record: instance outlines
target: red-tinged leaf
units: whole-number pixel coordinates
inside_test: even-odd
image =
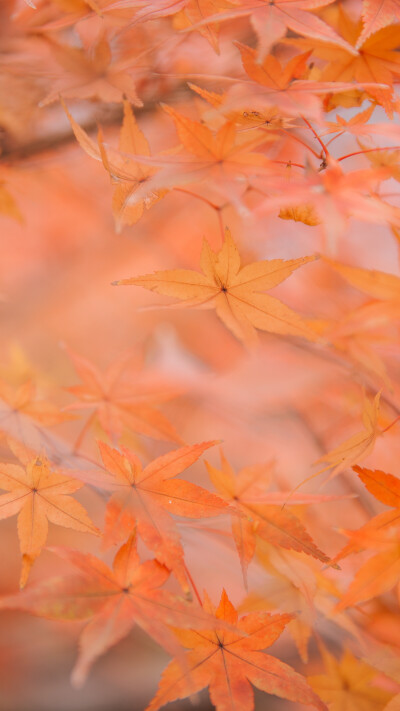
[[[373,541],[376,542],[380,536],[386,536],[386,543],[391,541],[389,539],[391,531],[396,530],[400,523],[400,513],[397,508],[391,511],[386,511],[370,519],[366,524],[356,531],[344,531],[346,535],[350,536],[350,540],[339,553],[335,556],[334,561],[337,562],[350,555],[361,551]]]
[[[379,470],[371,470],[357,466],[353,468],[370,493],[377,499],[386,505],[396,508],[400,508],[400,480],[396,477]]]
[[[227,505],[222,499],[195,484],[174,478],[197,461],[204,451],[217,442],[210,442],[184,447],[173,451],[156,459],[143,469],[138,458],[125,448],[120,452],[100,441],[99,445],[104,465],[109,475],[109,481],[105,483],[105,488],[115,491],[107,504],[104,540],[105,547],[121,542],[137,527],[138,534],[149,548],[154,552],[158,560],[175,573],[183,587],[188,590],[183,551],[177,527],[170,514],[193,518],[212,517],[224,512]],[[99,480],[98,486],[103,487],[103,481]]]
[[[400,59],[396,50],[398,43],[398,31],[396,27],[385,27],[359,45],[359,36],[361,25],[357,18],[353,18],[346,14],[340,4],[337,13],[333,14],[335,26],[354,48],[352,52],[336,45],[305,39],[293,40],[294,44],[302,49],[312,48],[315,56],[324,59],[327,63],[321,74],[321,80],[331,82],[356,80],[360,85],[364,85],[366,91],[377,102],[384,107],[389,117],[392,116],[395,104],[391,88],[400,71]],[[353,51],[356,46],[358,51]],[[388,88],[384,89],[385,84]]]
[[[260,41],[263,55],[278,41],[285,35],[286,29],[290,29],[299,34],[324,42],[331,42],[355,54],[354,50],[348,42],[337,34],[333,28],[328,25],[319,18],[306,10],[317,8],[329,4],[332,0],[276,0],[272,3],[266,3],[261,0],[249,0],[240,7],[218,13],[194,25],[191,29],[196,29],[207,23],[224,21],[247,16],[251,16],[251,20]]]
[[[340,611],[350,606],[353,606],[371,599],[380,595],[392,589],[398,582],[400,578],[400,547],[396,545],[386,552],[380,553],[367,561],[359,570],[355,576],[348,590],[336,607],[336,611]]]
[[[206,462],[207,469],[211,480],[217,490],[229,504],[232,511],[232,532],[240,559],[245,583],[247,579],[247,568],[254,555],[257,537],[261,538],[274,546],[305,553],[323,562],[328,562],[329,558],[317,547],[298,518],[281,505],[287,501],[290,505],[297,502],[289,499],[289,493],[285,494],[286,498],[282,503],[278,500],[277,504],[267,503],[260,503],[264,500],[268,502],[268,494],[264,493],[269,483],[271,465],[249,467],[242,470],[235,476],[233,470],[221,452],[221,470],[217,469]]]
[[[67,408],[79,411],[89,410],[91,420],[86,422],[84,432],[88,424],[96,419],[109,437],[120,437],[125,431],[130,430],[146,436],[168,441],[183,442],[173,426],[155,406],[169,400],[179,393],[178,388],[174,389],[155,372],[143,369],[141,359],[129,353],[122,356],[107,369],[103,374],[88,360],[68,350],[68,354],[83,384],[66,388],[79,399]]]
[[[302,677],[290,667],[279,660],[258,650],[266,648],[278,638],[292,618],[291,614],[273,615],[267,613],[254,613],[240,618],[237,623],[238,629],[246,635],[242,636],[216,628],[208,633],[186,632],[177,636],[186,648],[192,650],[186,653],[187,672],[182,670],[182,665],[175,660],[171,662],[164,672],[157,693],[145,711],[156,711],[170,701],[191,695],[208,686],[211,700],[217,711],[253,711],[254,705],[252,685],[270,694],[312,706],[323,711],[327,708]],[[236,611],[223,590],[220,603],[215,613],[216,620],[233,623],[238,619]]]
[[[81,635],[79,656],[72,674],[72,682],[79,687],[83,683],[91,666],[97,658],[127,635],[136,623],[171,654],[180,655],[179,645],[168,626],[204,628],[209,629],[214,623],[214,619],[199,607],[189,603],[161,588],[168,578],[170,572],[156,560],[150,560],[140,564],[135,544],[135,537],[131,536],[116,554],[112,570],[96,557],[65,548],[54,548],[50,549],[78,569],[78,574],[35,583],[19,594],[0,598],[0,609],[18,609],[51,619],[60,620],[91,619]]]

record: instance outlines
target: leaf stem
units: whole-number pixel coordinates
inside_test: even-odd
[[[325,157],[328,158],[330,154],[326,146],[311,124],[308,120],[304,115],[301,115],[301,117],[310,129],[321,146],[321,147],[325,154]]]
[[[381,431],[381,435],[385,433],[395,425],[400,419],[400,415],[398,415],[390,424]]]
[[[219,206],[210,201],[209,199],[201,195],[192,192],[192,191],[182,188],[177,187],[173,190],[187,194],[193,197],[198,199],[206,204],[214,210],[217,214],[218,221],[222,239],[222,243],[224,243],[225,237],[225,228],[223,223],[222,212],[223,206]]]
[[[95,418],[96,412],[93,412],[90,416],[86,422],[77,438],[77,439],[73,447],[72,453],[70,454],[77,454],[85,436],[87,432]]]
[[[201,598],[194,581],[187,567],[185,562],[183,563],[186,574],[194,592],[197,599],[201,607],[203,607],[203,604]]]
[[[312,152],[313,155],[318,159],[320,158],[319,154],[310,146],[304,141],[299,137],[280,127],[279,131],[296,141],[305,147]]]
[[[370,149],[366,149],[359,151],[353,152],[345,155],[337,159],[339,161],[338,162],[348,158],[354,156],[363,154],[377,151],[392,150],[400,150],[400,146],[389,146],[387,147],[378,147]]]

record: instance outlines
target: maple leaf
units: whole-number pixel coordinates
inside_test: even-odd
[[[400,480],[396,477],[378,470],[374,471],[356,466],[353,468],[370,493],[378,500],[387,506],[395,507],[400,509]]]
[[[331,18],[347,42],[357,48],[356,52],[350,52],[344,48],[316,41],[311,44],[307,39],[290,39],[289,42],[303,49],[312,49],[313,55],[326,61],[327,65],[322,71],[320,78],[322,82],[346,82],[354,79],[360,84],[365,86],[365,91],[378,103],[383,106],[389,117],[393,114],[392,93],[389,88],[385,89],[374,85],[381,84],[392,87],[394,80],[400,75],[400,60],[399,53],[395,51],[398,45],[398,29],[394,27],[386,27],[367,39],[359,46],[358,39],[361,27],[361,22],[351,19],[343,10],[341,4],[333,9],[333,14]]]
[[[216,309],[216,313],[237,338],[248,343],[254,342],[256,338],[256,329],[282,334],[299,335],[315,341],[317,337],[308,328],[300,316],[278,300],[261,292],[276,286],[284,280],[296,269],[314,259],[314,257],[306,257],[286,261],[278,259],[260,261],[241,267],[239,253],[229,231],[226,229],[224,245],[219,252],[214,253],[205,239],[203,243],[200,263],[203,273],[189,270],[176,270],[156,272],[152,274],[120,280],[115,285],[137,285],[159,293],[181,299],[184,307],[197,306]]]
[[[143,106],[142,102],[137,95],[134,81],[128,72],[124,69],[119,67],[120,62],[113,60],[110,46],[105,36],[100,36],[97,42],[89,51],[64,44],[60,44],[46,35],[45,38],[51,49],[55,59],[65,72],[64,76],[54,83],[54,87],[41,103],[43,107],[63,96],[65,98],[94,98],[107,102],[119,102],[126,98],[137,106]]]
[[[293,119],[285,117],[279,113],[277,106],[267,107],[262,111],[255,111],[250,106],[245,110],[229,110],[229,108],[225,108],[224,104],[229,101],[229,92],[219,93],[209,91],[188,81],[189,88],[200,96],[212,106],[222,112],[228,120],[245,128],[253,129],[260,128],[267,128],[271,131],[288,128],[292,128]]]
[[[309,169],[303,174],[293,174],[288,187],[287,178],[282,179],[278,176],[266,182],[270,194],[253,210],[259,214],[268,213],[282,207],[282,193],[290,193],[285,200],[285,206],[289,199],[292,204],[313,206],[325,232],[328,246],[331,252],[335,251],[337,240],[346,229],[346,221],[350,217],[373,223],[381,224],[387,222],[396,225],[400,222],[400,210],[376,196],[376,182],[391,176],[387,167],[376,169],[353,170],[347,174],[343,172],[340,163],[329,156],[325,170]],[[263,188],[264,178],[251,180],[255,189]]]
[[[104,546],[108,547],[124,540],[136,526],[138,534],[150,550],[154,551],[156,558],[174,572],[184,590],[188,591],[187,576],[184,561],[184,554],[176,524],[170,514],[192,518],[216,516],[225,510],[227,504],[218,497],[199,486],[183,480],[174,480],[176,476],[197,461],[203,452],[217,442],[208,442],[184,447],[157,458],[143,469],[139,460],[134,454],[125,448],[119,451],[102,442],[98,443],[106,472],[92,475],[89,471],[76,474],[84,481],[109,491],[114,491],[107,504],[104,537]]]
[[[175,14],[181,11],[188,2],[188,0],[115,0],[112,5],[113,9],[135,8],[136,10],[134,20],[135,23],[140,21],[142,23]]]
[[[174,26],[178,29],[183,29],[195,26],[200,33],[210,44],[217,53],[219,53],[218,38],[218,29],[211,24],[207,24],[207,17],[213,16],[220,10],[232,7],[232,2],[225,2],[222,0],[186,0],[185,4],[180,13],[180,16],[175,17]]]
[[[398,478],[379,470],[370,470],[357,465],[352,468],[357,474],[368,490],[381,502],[387,506],[391,506],[393,510],[384,512],[368,520],[366,524],[356,531],[344,531],[350,537],[350,541],[335,558],[335,560],[340,560],[349,555],[360,551],[366,546],[376,544],[378,534],[383,533],[383,542],[385,542],[384,537],[388,529],[399,524],[400,520],[400,487]]]
[[[12,387],[3,380],[0,380],[0,397],[9,408],[14,415],[26,415],[33,419],[42,425],[49,426],[61,423],[73,418],[66,413],[60,412],[59,408],[43,400],[36,399],[36,386],[32,380],[27,380],[16,388]]]
[[[215,612],[216,619],[236,626],[246,637],[218,628],[208,631],[180,631],[176,633],[182,645],[190,650],[186,655],[187,671],[182,669],[182,664],[175,660],[170,663],[163,674],[156,694],[145,711],[155,711],[168,702],[194,694],[208,686],[211,700],[217,711],[233,711],[239,708],[243,711],[253,711],[254,705],[252,685],[263,691],[286,699],[313,706],[321,711],[326,711],[326,706],[310,688],[303,677],[278,659],[260,651],[271,645],[277,640],[293,616],[286,614],[253,613],[239,618],[224,589],[219,605]],[[207,612],[212,612],[213,609],[209,600],[205,596],[204,606]]]
[[[284,492],[266,492],[271,469],[271,465],[262,465],[244,468],[235,476],[232,468],[221,451],[221,469],[217,469],[206,462],[207,469],[211,480],[216,489],[229,504],[232,515],[232,533],[240,558],[245,584],[247,580],[247,568],[255,553],[257,537],[261,538],[274,546],[305,553],[323,562],[328,562],[329,558],[317,547],[301,522],[296,516],[283,507],[289,494]],[[295,495],[290,504],[316,503],[327,499],[310,496]]]
[[[368,328],[370,321],[372,325],[390,323],[400,318],[400,278],[394,274],[347,265],[324,257],[325,261],[353,287],[372,297],[375,300],[360,307],[352,315],[353,321]]]
[[[221,126],[216,133],[203,123],[188,118],[169,106],[162,104],[163,109],[173,119],[177,133],[185,152],[173,158],[162,157],[150,160],[156,165],[164,166],[166,171],[172,173],[172,181],[185,183],[204,182],[206,177],[208,184],[212,179],[213,191],[221,193],[227,201],[238,204],[239,211],[242,207],[240,197],[246,189],[245,177],[271,170],[267,158],[261,153],[252,150],[272,139],[265,134],[256,134],[249,138],[238,132],[235,122],[230,120]],[[136,157],[141,161],[146,159]]]
[[[106,434],[110,437],[120,437],[126,429],[148,436],[163,440],[182,443],[182,440],[170,422],[153,406],[172,398],[177,392],[167,387],[153,373],[142,370],[140,359],[129,354],[121,357],[110,367],[104,375],[88,360],[67,350],[77,373],[84,383],[66,388],[69,392],[78,397],[78,401],[70,405],[67,409],[92,411],[90,418],[86,423],[79,439],[81,441],[84,434],[93,420],[97,419]]]
[[[43,428],[59,424],[75,419],[75,415],[61,411],[59,407],[45,400],[36,398],[37,387],[31,379],[25,380],[20,384],[12,386],[0,377],[0,431],[7,435],[33,447],[39,448],[45,445]]]
[[[312,204],[301,204],[303,205],[288,206],[281,208],[278,217],[281,219],[299,221],[310,226],[315,226],[321,223],[321,221],[318,216],[314,207]],[[291,165],[288,163],[287,170],[288,179],[290,182],[291,172]]]
[[[37,456],[14,441],[9,440],[11,449],[25,466],[5,463],[0,463],[0,487],[8,492],[0,496],[0,518],[5,519],[18,513],[18,533],[22,558],[22,566],[20,580],[20,588],[25,586],[31,568],[46,542],[49,521],[58,525],[93,534],[100,535],[99,531],[93,524],[83,506],[69,495],[83,487],[82,482],[60,474],[55,470],[51,471],[49,463],[43,455]]]
[[[329,93],[340,93],[354,88],[353,84],[348,82],[314,81],[310,77],[306,78],[309,72],[306,62],[312,51],[309,47],[305,53],[292,57],[284,67],[273,54],[266,55],[260,64],[256,50],[238,42],[234,42],[241,54],[243,67],[251,82],[247,79],[237,79],[224,98],[227,110],[234,111],[249,112],[249,108],[261,114],[275,105],[284,113],[290,116],[301,116],[306,112],[309,117],[318,120],[322,120],[321,97]]]
[[[338,262],[328,258],[324,257],[325,261],[347,281],[354,287],[375,298],[387,301],[395,301],[400,300],[400,278],[394,274],[375,270],[371,270],[359,267],[355,267]]]
[[[314,320],[310,324],[340,353],[345,353],[355,364],[378,376],[388,388],[392,387],[385,363],[371,346],[377,343],[387,343],[391,340],[376,332],[376,328],[382,320],[379,315],[370,307],[361,307],[349,312],[340,321]],[[371,334],[366,329],[375,329]]]
[[[102,162],[115,186],[112,204],[116,225],[117,232],[121,232],[122,226],[135,224],[141,217],[145,209],[149,209],[152,205],[164,196],[167,191],[161,180],[161,188],[155,182],[155,175],[159,168],[155,165],[147,165],[137,160],[137,153],[141,154],[142,161],[151,156],[148,143],[144,135],[138,127],[133,113],[129,103],[124,100],[124,116],[120,134],[119,151],[104,145],[103,137],[100,130],[98,136],[98,145],[93,141],[86,132],[73,118],[62,99],[61,102],[70,122],[74,134],[79,144],[87,154],[96,160]],[[165,180],[165,184],[170,184],[169,175]]]
[[[209,628],[214,620],[200,608],[161,588],[169,577],[169,569],[155,560],[148,560],[141,564],[135,545],[135,535],[131,535],[115,556],[112,569],[95,556],[66,548],[53,547],[48,549],[78,568],[78,574],[38,582],[30,586],[21,593],[0,598],[0,609],[13,609],[24,610],[45,618],[59,620],[91,619],[81,634],[79,645],[79,655],[73,670],[71,680],[77,687],[82,685],[94,661],[127,635],[136,624],[157,642],[172,654],[179,654],[178,644],[168,626]]]
[[[351,539],[334,560],[339,560],[351,554],[356,553],[366,548],[378,548],[380,552],[365,562],[357,572],[348,590],[335,608],[339,611],[387,592],[397,584],[400,577],[400,549],[398,541],[398,533],[400,522],[400,481],[397,477],[378,470],[371,470],[357,466],[353,468],[370,493],[384,505],[392,507],[391,511],[384,512],[371,519],[362,527],[356,531],[344,531]]]
[[[390,148],[382,150],[381,148],[377,148],[377,150],[371,149],[366,145],[363,144],[359,138],[358,143],[361,149],[365,151],[365,156],[372,166],[378,170],[382,167],[386,167],[389,173],[388,178],[392,178],[399,182],[400,182],[400,151],[391,149]]]
[[[379,672],[364,662],[355,658],[351,652],[346,648],[339,662],[326,648],[320,645],[326,673],[306,678],[308,682],[314,690],[329,706],[330,711],[342,711],[347,708],[359,711],[383,711],[391,697],[391,693],[373,684],[374,678],[378,677]]]
[[[400,7],[397,0],[363,0],[362,13],[363,25],[363,29],[356,46],[357,48],[361,46],[370,35],[385,27],[396,23],[400,23]]]
[[[362,420],[364,427],[362,431],[355,434],[337,447],[318,459],[316,463],[327,463],[326,467],[319,471],[313,477],[318,475],[331,468],[333,468],[329,476],[328,480],[360,461],[369,455],[373,448],[377,437],[379,433],[378,422],[380,399],[381,392],[378,392],[372,402],[365,397],[362,415]]]
[[[322,223],[317,215],[313,205],[304,204],[290,207],[281,208],[278,216],[282,219],[288,220],[299,221],[307,225],[311,226],[315,226]]]
[[[372,102],[368,108],[352,116],[349,120],[345,120],[342,116],[336,113],[336,122],[326,122],[327,130],[320,135],[324,135],[335,132],[338,136],[347,133],[357,136],[362,136],[381,135],[388,138],[392,138],[397,141],[400,139],[400,131],[399,126],[386,122],[368,122],[376,108],[376,103]]]
[[[386,549],[371,558],[363,564],[356,574],[351,584],[341,600],[336,607],[336,611],[341,611],[350,606],[354,606],[362,602],[365,602],[389,591],[400,581],[400,548],[398,542],[398,531],[393,536],[391,543],[387,542]]]
[[[318,17],[308,11],[329,4],[333,0],[241,0],[238,7],[207,18],[208,24],[212,21],[219,22],[249,16],[259,41],[261,59],[286,33],[287,29],[291,30],[297,34],[304,35],[317,40],[333,42],[349,51],[353,51],[348,42],[337,34],[335,30]],[[206,23],[205,19],[194,26],[194,29]]]
[[[111,176],[116,182],[113,197],[113,211],[118,232],[123,225],[133,225],[141,218],[145,209],[149,209],[153,204],[162,198],[165,193],[161,191],[154,191],[139,201],[132,204],[132,195],[145,183],[148,178],[157,172],[157,168],[134,162],[132,158],[135,154],[150,156],[149,145],[144,135],[138,127],[130,105],[127,101],[124,101],[124,118],[120,134],[119,147],[120,152],[128,155],[125,159],[125,165],[122,161],[121,167],[122,175],[128,170],[131,177],[128,182],[115,177],[111,165],[108,169],[108,157],[103,161]]]
[[[250,612],[268,609],[276,609],[282,612],[293,614],[293,619],[289,624],[287,628],[295,643],[302,661],[306,664],[309,660],[308,651],[308,644],[316,624],[316,614],[322,619],[327,618],[340,627],[340,631],[344,631],[357,639],[358,633],[357,626],[346,613],[334,613],[334,598],[338,598],[340,594],[332,578],[328,579],[321,570],[316,571],[311,559],[291,555],[289,551],[282,548],[273,548],[265,541],[259,541],[257,548],[257,560],[263,567],[270,579],[267,587],[263,586],[261,595],[252,591],[241,605],[242,612]]]

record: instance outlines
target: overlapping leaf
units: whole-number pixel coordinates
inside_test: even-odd
[[[326,563],[330,559],[316,545],[299,519],[284,506],[290,493],[280,492],[267,492],[270,475],[271,465],[249,467],[242,470],[235,476],[232,467],[221,452],[221,470],[206,463],[210,478],[219,493],[229,502],[232,513],[232,533],[239,555],[245,581],[247,576],[247,568],[254,555],[258,537],[275,546],[304,553]],[[316,503],[328,500],[318,496],[294,494],[289,503],[293,504]]]
[[[380,595],[394,587],[400,579],[400,548],[398,540],[398,535],[400,524],[400,482],[397,477],[378,470],[375,471],[359,467],[353,467],[370,493],[381,502],[392,509],[369,520],[367,524],[357,531],[349,532],[350,541],[336,558],[339,559],[366,548],[376,549],[380,551],[362,565],[356,574],[348,590],[338,604],[336,609],[341,610]]]
[[[169,577],[169,570],[155,559],[140,563],[134,533],[117,553],[111,569],[102,561],[94,556],[66,548],[51,548],[54,552],[70,563],[78,570],[78,574],[38,582],[19,594],[0,598],[0,610],[12,609],[25,610],[33,614],[56,620],[89,620],[80,637],[79,655],[72,674],[72,682],[78,686],[82,685],[94,661],[127,635],[136,624],[173,655],[179,653],[179,646],[168,626],[184,627],[209,628],[214,620],[199,607],[189,603],[161,588]]]
[[[107,504],[104,538],[104,543],[106,547],[119,543],[127,538],[136,526],[138,534],[143,540],[147,547],[155,553],[157,559],[175,573],[186,592],[189,590],[184,559],[184,553],[177,527],[171,514],[191,518],[198,518],[216,516],[224,511],[227,505],[223,500],[199,486],[175,477],[197,461],[204,451],[216,443],[207,442],[178,449],[156,459],[143,469],[138,457],[125,448],[119,451],[100,441],[99,445],[106,473],[92,474],[85,472],[79,474],[83,480],[113,492]]]
[[[69,351],[69,355],[77,372],[83,383],[66,388],[79,399],[67,408],[79,411],[89,411],[90,416],[85,425],[81,439],[90,423],[96,418],[106,434],[112,438],[120,437],[124,431],[128,430],[159,439],[182,443],[181,439],[173,426],[162,413],[158,411],[154,405],[159,404],[172,398],[177,393],[153,373],[142,370],[140,359],[130,354],[121,357],[103,374],[88,360]]]
[[[303,677],[278,659],[261,651],[277,640],[290,620],[291,615],[272,615],[268,613],[253,613],[239,618],[237,613],[224,590],[219,605],[215,612],[216,619],[236,626],[246,637],[217,628],[206,632],[177,632],[178,638],[184,646],[190,650],[186,655],[188,671],[182,671],[182,665],[175,660],[171,662],[164,672],[156,695],[145,711],[155,711],[168,702],[191,695],[208,686],[211,700],[217,711],[253,711],[254,705],[252,685],[261,690],[288,700],[295,701],[325,711],[327,707],[311,689]],[[212,612],[212,606],[206,597],[205,610]]]

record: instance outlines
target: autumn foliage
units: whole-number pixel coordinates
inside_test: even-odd
[[[0,469],[1,569],[0,603],[2,711],[31,711],[188,708],[194,700],[218,711],[312,708],[327,711],[400,711],[400,259],[400,0],[3,0],[0,6],[0,213],[1,235]]]

